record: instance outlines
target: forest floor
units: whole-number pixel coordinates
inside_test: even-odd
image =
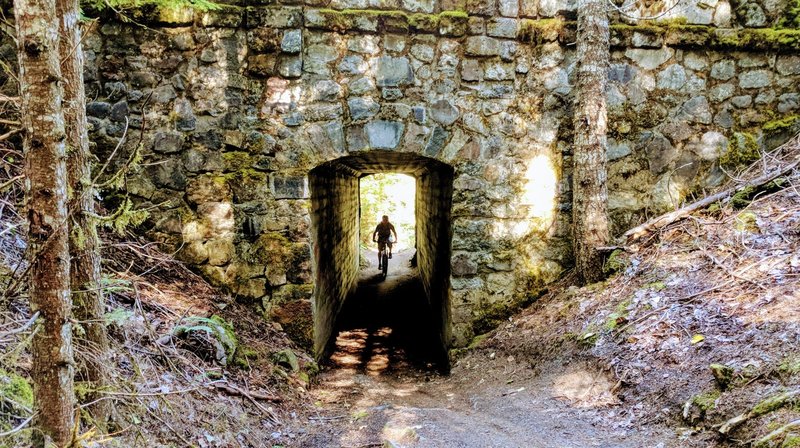
[[[800,212],[800,179],[796,172],[767,188],[710,207],[612,256],[607,266],[616,272],[603,282],[578,289],[568,273],[526,309],[508,318],[493,332],[478,337],[469,348],[450,352],[450,375],[442,375],[441,354],[431,327],[420,324],[420,286],[409,263],[410,252],[394,254],[388,279],[380,282],[374,262],[363,271],[359,295],[344,312],[334,354],[322,370],[274,324],[267,322],[252,303],[242,303],[214,289],[171,257],[132,236],[105,238],[105,287],[109,304],[107,321],[113,347],[113,383],[107,391],[96,391],[78,380],[76,391],[83,403],[98,398],[115,401],[118,421],[108,437],[91,430],[91,421],[84,419],[81,442],[85,446],[134,447],[592,447],[629,447],[800,446]],[[22,221],[12,208],[4,207],[0,247],[6,290],[0,317],[0,433],[18,426],[30,413],[28,331],[19,331],[30,315],[23,286],[14,287],[12,267],[21,265],[25,243],[13,229]],[[29,428],[0,438],[0,447],[28,446]],[[795,159],[799,150],[794,146],[774,163]],[[235,337],[236,351],[225,344]],[[78,365],[79,380],[86,368]]]

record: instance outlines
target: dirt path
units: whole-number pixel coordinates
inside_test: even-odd
[[[350,304],[342,323],[331,365],[320,375],[320,384],[311,390],[318,410],[299,433],[298,447],[440,447],[444,448],[557,447],[668,447],[675,436],[664,433],[643,433],[630,422],[638,416],[617,415],[610,390],[614,385],[605,375],[586,365],[555,366],[536,375],[526,364],[512,358],[500,359],[493,353],[476,352],[459,361],[448,376],[439,375],[435,351],[426,350],[427,331],[414,299],[419,297],[414,270],[408,267],[411,251],[394,255],[386,282],[376,280],[378,269],[374,264],[362,271],[359,298]]]

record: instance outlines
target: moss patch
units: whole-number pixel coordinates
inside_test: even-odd
[[[575,22],[566,22],[560,19],[550,19],[532,20],[526,19],[521,21],[519,35],[521,40],[531,42],[532,44],[539,45],[546,42],[561,41],[566,40],[569,30],[574,30],[575,26]]]
[[[746,132],[735,132],[730,141],[728,151],[723,154],[719,161],[722,166],[731,169],[744,167],[750,165],[761,157],[760,148],[756,138],[753,134]]]
[[[793,128],[798,121],[800,121],[800,115],[793,114],[780,119],[770,121],[763,124],[762,129],[767,133],[775,133],[784,131]]]

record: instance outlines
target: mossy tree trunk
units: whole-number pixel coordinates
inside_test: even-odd
[[[574,119],[573,226],[576,268],[580,279],[584,284],[602,280],[602,256],[596,248],[607,245],[609,237],[607,203],[606,133],[607,127],[606,93],[607,73],[609,62],[609,23],[605,0],[580,0],[578,4],[577,58],[578,62],[576,82],[576,103]]]
[[[67,165],[69,190],[69,230],[70,234],[69,247],[71,258],[71,285],[75,316],[85,330],[85,338],[76,338],[76,353],[82,369],[80,376],[93,383],[93,389],[101,389],[108,384],[109,354],[109,344],[103,317],[105,311],[100,282],[101,278],[99,244],[94,217],[94,195],[91,174],[91,164],[85,107],[85,93],[83,75],[84,64],[79,19],[79,6],[77,0],[56,0],[57,13],[60,20],[60,48],[64,95],[63,107],[66,124],[68,151]],[[106,423],[111,414],[111,400],[97,401],[90,409],[97,427],[102,431],[106,431]],[[90,393],[86,400],[91,402],[100,397]]]
[[[29,292],[32,311],[41,313],[35,328],[32,344],[35,421],[34,446],[41,447],[48,445],[65,446],[70,442],[73,428],[74,410],[72,332],[70,321],[71,304],[70,289],[70,266],[68,246],[67,209],[66,137],[62,107],[61,71],[59,62],[58,27],[55,0],[14,0],[18,52],[22,127],[24,131],[25,193],[28,234],[28,250],[30,266]]]

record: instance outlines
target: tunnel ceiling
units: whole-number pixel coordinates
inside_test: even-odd
[[[361,176],[385,172],[396,172],[413,175],[418,175],[426,171],[436,171],[444,169],[451,169],[448,165],[433,159],[409,153],[386,151],[372,151],[368,152],[357,152],[345,157],[328,162],[318,168],[343,168],[356,176]]]

